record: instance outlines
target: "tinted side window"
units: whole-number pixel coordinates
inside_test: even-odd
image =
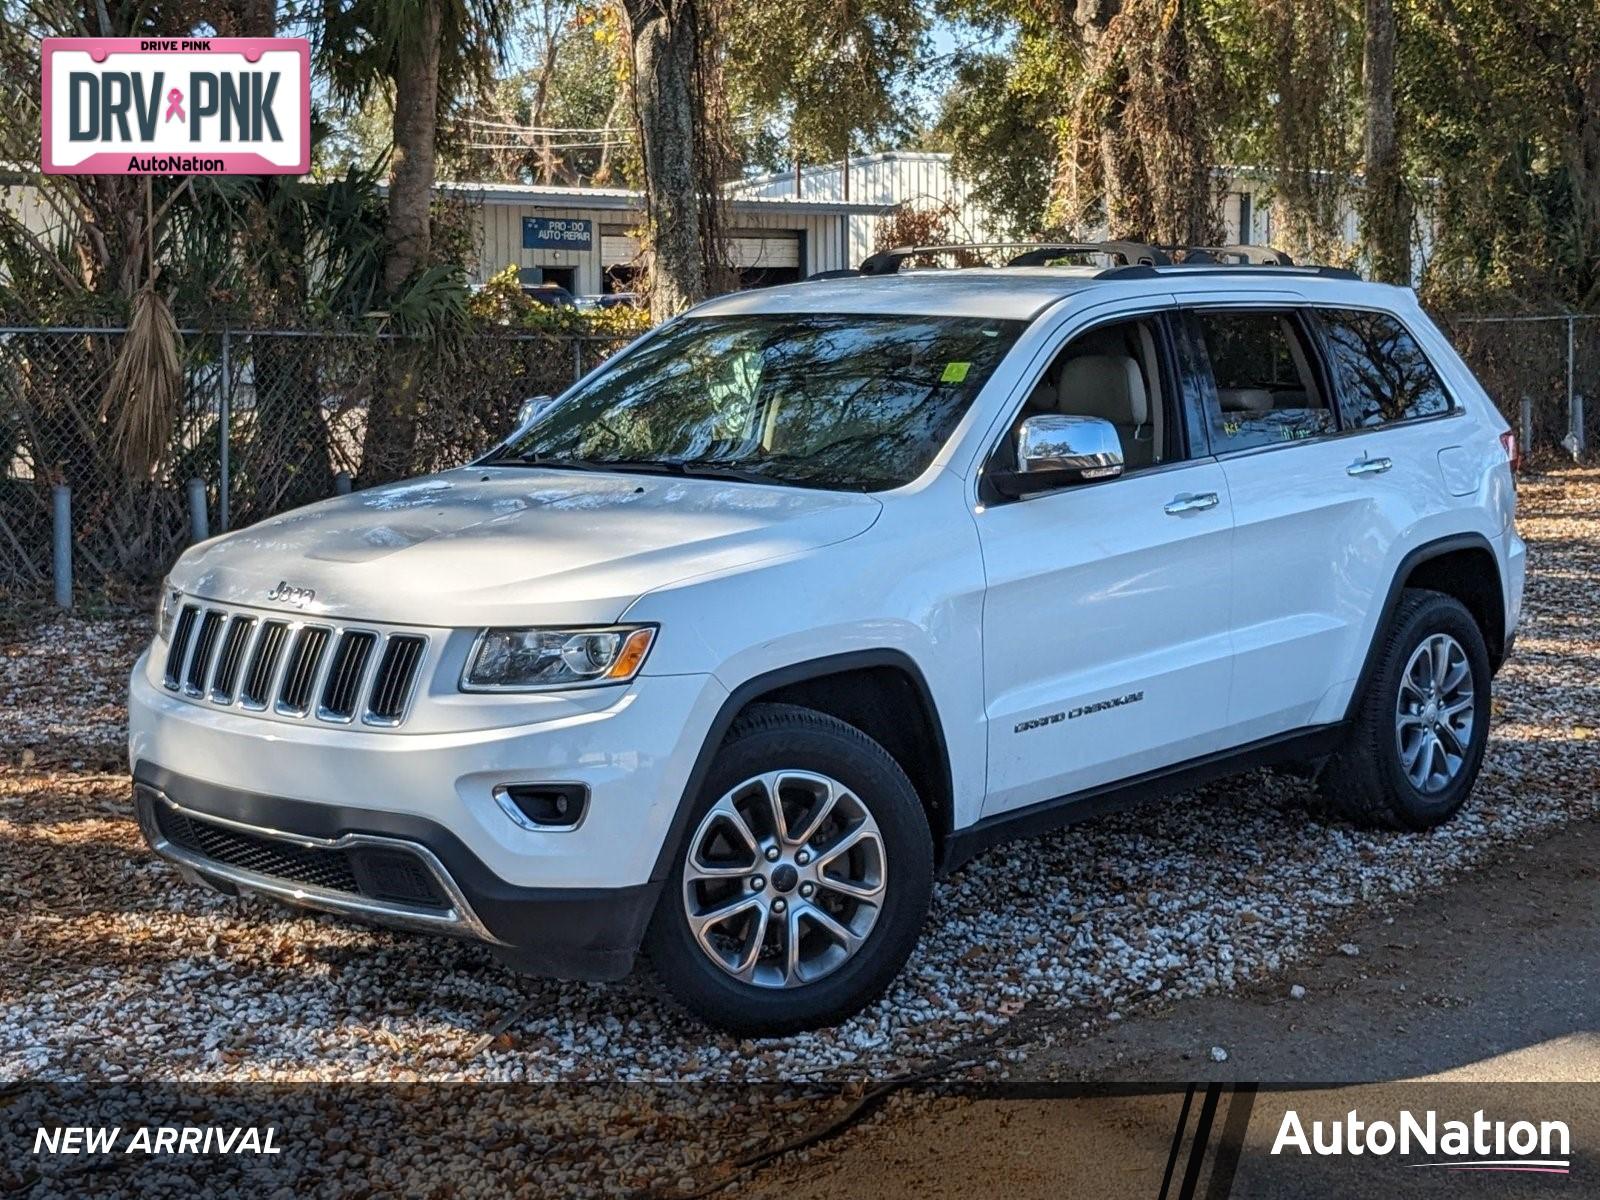
[[[1289,312],[1210,310],[1195,314],[1197,332],[1208,356],[1216,393],[1208,407],[1213,449],[1219,453],[1306,439],[1332,432],[1335,426],[1332,410],[1323,390],[1300,322]]]
[[[1346,428],[1370,427],[1448,412],[1453,407],[1449,395],[1419,345],[1396,319],[1386,314],[1358,310],[1318,310],[1339,384],[1341,414]]]

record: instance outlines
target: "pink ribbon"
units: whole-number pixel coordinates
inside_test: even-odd
[[[185,113],[182,106],[183,94],[181,90],[173,87],[168,96],[169,105],[163,122],[169,122],[175,117],[181,121],[186,119]]]

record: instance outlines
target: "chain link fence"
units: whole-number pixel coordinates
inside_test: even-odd
[[[50,595],[56,578],[52,560],[55,488],[70,488],[71,561],[78,588],[97,593],[141,589],[160,577],[193,535],[187,481],[203,482],[205,516],[212,532],[240,527],[332,494],[363,476],[403,477],[461,465],[506,435],[524,399],[559,392],[625,343],[624,339],[496,332],[474,335],[465,352],[441,358],[417,341],[365,334],[269,330],[181,331],[182,401],[160,462],[151,474],[134,477],[118,459],[104,405],[124,329],[0,326],[0,603]],[[1600,316],[1442,318],[1441,324],[1537,461],[1600,446]],[[402,428],[371,428],[374,410]],[[379,403],[396,393],[404,403]]]
[[[96,593],[142,589],[159,578],[193,535],[187,481],[203,482],[206,523],[213,532],[239,527],[331,495],[377,465],[384,477],[414,476],[462,464],[507,435],[525,398],[561,391],[625,343],[626,339],[495,332],[470,337],[464,352],[440,357],[419,341],[376,335],[272,330],[181,331],[181,400],[161,459],[151,473],[136,476],[122,463],[108,424],[106,398],[125,330],[116,328],[0,326],[0,603],[49,595],[53,586],[53,509],[60,485],[70,489],[72,566],[77,587]],[[369,429],[372,412],[383,411],[388,428]],[[375,410],[386,395],[403,397]]]
[[[1437,317],[1437,321],[1522,440],[1523,450],[1535,460],[1584,456],[1600,444],[1600,315]]]

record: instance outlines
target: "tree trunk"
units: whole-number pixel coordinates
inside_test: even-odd
[[[385,231],[386,250],[382,285],[392,297],[427,260],[430,248],[430,206],[435,176],[435,147],[439,99],[441,0],[425,0],[416,36],[401,45],[395,83],[393,127],[394,147]]]
[[[695,83],[699,29],[694,0],[624,0],[631,36],[635,114],[645,175],[646,234],[651,253],[650,298],[652,318],[659,321],[675,315],[709,295],[705,258],[700,242],[704,222],[696,172]]]
[[[1217,205],[1201,87],[1197,81],[1196,55],[1209,53],[1205,47],[1196,50],[1188,0],[1077,0],[1071,18],[1095,76],[1089,103],[1079,112],[1092,115],[1093,129],[1079,134],[1093,139],[1094,169],[1082,175],[1097,178],[1106,229],[1112,238],[1180,245],[1205,245],[1215,239]],[[1081,215],[1092,207],[1081,194],[1072,205]]]
[[[1569,166],[1574,210],[1577,216],[1577,236],[1576,291],[1582,308],[1591,309],[1600,293],[1600,196],[1600,62],[1590,62],[1580,67],[1570,88],[1576,95],[1569,107],[1572,132],[1569,136],[1566,156]]]
[[[1363,57],[1363,97],[1366,117],[1364,142],[1365,186],[1362,201],[1362,242],[1374,279],[1407,285],[1411,278],[1409,239],[1410,211],[1402,174],[1395,101],[1396,29],[1393,0],[1366,0]]]
[[[1208,99],[1196,58],[1209,52],[1192,20],[1193,0],[1173,0],[1157,18],[1152,58],[1155,71],[1147,85],[1163,136],[1154,140],[1143,161],[1151,200],[1153,235],[1158,243],[1191,246],[1214,245],[1221,233],[1218,217],[1220,194],[1215,180],[1211,139],[1205,127],[1210,114],[1203,111]]]
[[[395,78],[393,129],[394,144],[385,228],[385,255],[382,277],[383,289],[391,303],[418,270],[428,265],[431,243],[430,209],[434,182],[441,46],[442,0],[425,0],[415,36],[400,47]],[[415,468],[412,460],[421,401],[419,376],[423,363],[422,349],[403,339],[384,344],[380,386],[373,391],[364,438],[360,477],[364,487],[405,477]]]
[[[1109,237],[1136,239],[1148,237],[1148,208],[1143,202],[1143,190],[1137,177],[1138,157],[1125,142],[1123,131],[1127,74],[1119,62],[1110,66],[1112,75],[1105,85],[1107,96],[1095,134],[1105,224]],[[1122,0],[1078,0],[1072,16],[1090,61],[1110,49],[1106,44],[1107,29],[1123,9]]]

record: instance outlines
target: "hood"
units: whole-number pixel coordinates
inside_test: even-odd
[[[870,496],[738,482],[651,475],[496,467],[462,469],[325,500],[198,545],[184,555],[172,574],[173,586],[209,600],[263,608],[288,607],[267,595],[281,582],[298,596],[315,593],[297,612],[386,623],[445,626],[613,622],[644,592],[681,580],[810,550],[856,536],[872,526],[882,506]]]

